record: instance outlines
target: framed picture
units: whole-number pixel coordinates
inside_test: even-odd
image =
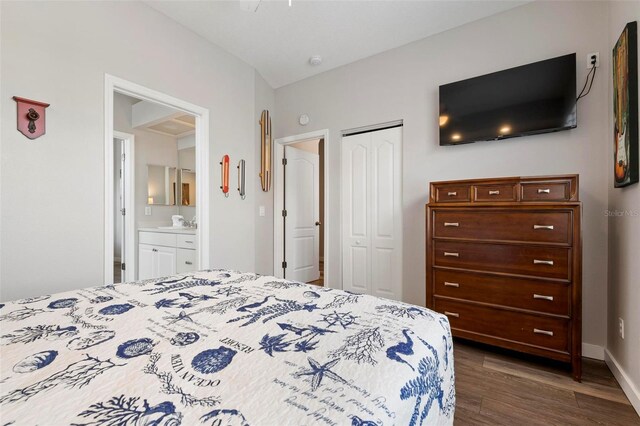
[[[613,48],[613,86],[614,130],[614,187],[622,187],[630,185],[639,181],[638,134],[638,89],[637,22],[629,22]]]

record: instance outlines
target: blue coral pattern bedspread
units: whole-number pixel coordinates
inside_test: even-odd
[[[92,288],[0,304],[0,423],[20,425],[351,425],[397,425],[452,424],[455,404],[453,352],[449,323],[444,316],[416,306],[254,274],[222,270],[210,270],[187,275]]]

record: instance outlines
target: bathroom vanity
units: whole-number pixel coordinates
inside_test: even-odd
[[[197,230],[193,228],[180,228],[161,227],[157,228],[138,228],[138,280],[150,279],[198,270],[197,241]]]

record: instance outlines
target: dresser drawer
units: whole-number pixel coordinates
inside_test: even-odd
[[[509,201],[517,201],[517,184],[498,184],[496,185],[476,185],[473,187],[474,201],[482,202]]]
[[[436,297],[441,296],[510,307],[551,314],[568,316],[570,312],[570,284],[491,275],[476,273],[442,270],[435,269],[434,274],[434,293]]]
[[[151,232],[139,232],[139,244],[146,244],[164,246],[172,247],[176,247],[176,234],[171,233]]]
[[[535,182],[523,182],[521,185],[521,197],[522,201],[569,201],[571,198],[571,181],[537,181]]]
[[[570,250],[566,248],[552,247],[521,246],[515,245],[453,242],[436,240],[434,244],[434,264],[438,266],[451,267],[482,271],[489,271],[568,280],[570,269]]]
[[[456,211],[449,210],[441,211],[435,210],[433,214],[433,232],[435,238],[453,238],[523,242],[572,244],[572,214],[568,211],[560,212],[520,211],[516,210],[504,211],[484,211],[477,209],[476,210]]]
[[[434,185],[432,189],[435,193],[435,202],[467,202],[471,201],[471,190],[470,185]]]
[[[194,251],[197,247],[197,237],[196,235],[186,234],[177,234],[177,248],[194,249]]]
[[[461,330],[509,341],[521,343],[569,353],[569,320],[554,318],[475,305],[469,303],[437,299],[435,303],[435,311],[446,314],[453,330]]]

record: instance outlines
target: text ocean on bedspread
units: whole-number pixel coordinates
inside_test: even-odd
[[[5,425],[307,425],[392,425],[453,424],[455,402],[454,373],[451,332],[446,317],[420,307],[248,273],[214,270],[198,273],[118,285],[98,287],[0,304],[0,424]]]

